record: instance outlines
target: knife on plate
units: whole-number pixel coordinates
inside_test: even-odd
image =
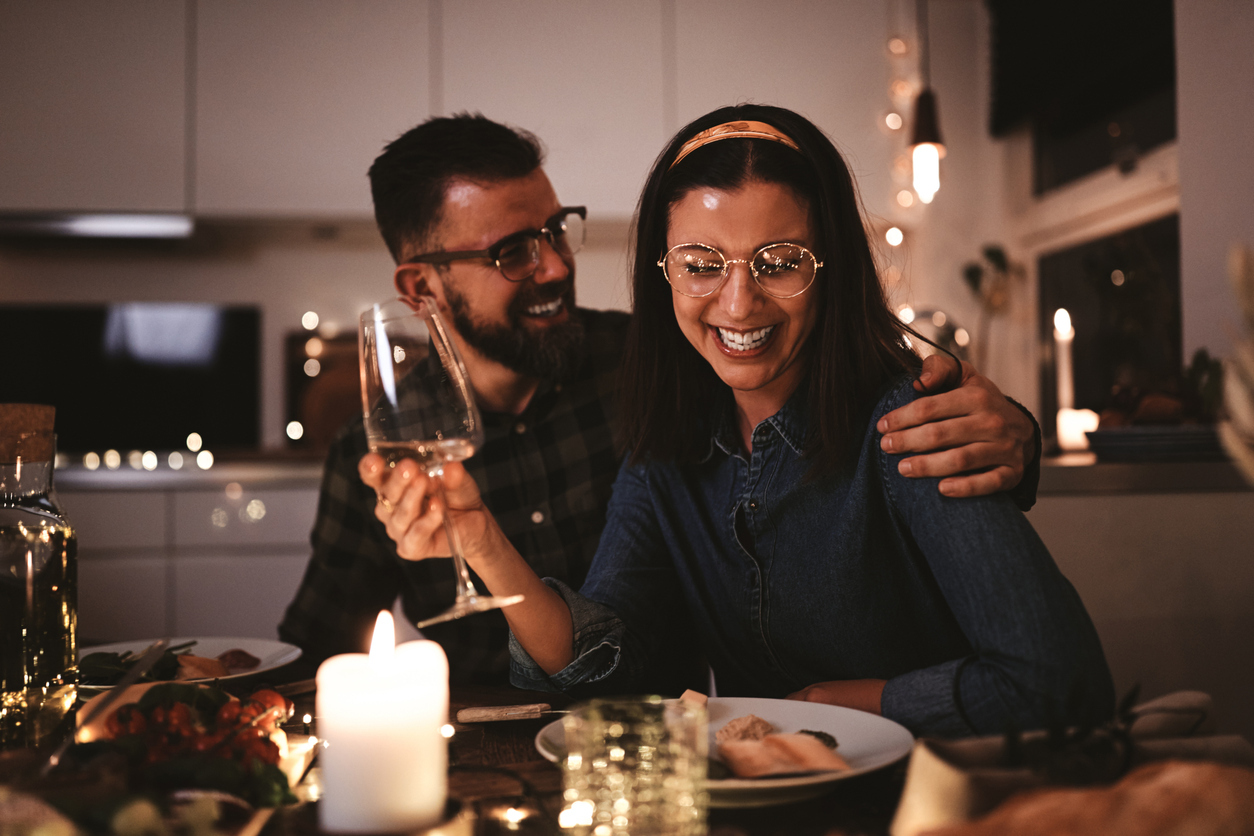
[[[467,708],[457,711],[456,720],[460,723],[475,723],[530,719],[538,719],[545,716],[569,714],[569,711],[552,709],[550,704],[542,703],[534,704]]]
[[[155,641],[130,668],[113,688],[78,722],[75,732],[54,750],[39,772],[40,777],[44,777],[59,764],[61,758],[72,744],[76,741],[78,733],[77,729],[84,727],[99,716],[121,697],[126,688],[138,681],[163,655],[169,644],[169,638]]]

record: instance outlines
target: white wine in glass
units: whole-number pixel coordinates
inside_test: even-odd
[[[403,459],[413,459],[436,479],[436,490],[443,500],[443,484],[438,480],[446,463],[468,459],[483,441],[482,423],[466,371],[452,338],[431,297],[414,297],[375,304],[361,315],[359,341],[365,431],[370,450],[382,456],[392,468]],[[479,595],[470,578],[455,527],[447,513],[443,525],[453,560],[457,592],[452,608],[416,624],[418,628],[521,602],[523,595],[496,597]]]

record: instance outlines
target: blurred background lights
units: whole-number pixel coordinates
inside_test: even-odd
[[[964,328],[959,327],[955,331],[954,336],[954,340],[959,347],[966,347],[970,342],[970,333]]]
[[[286,433],[290,440],[298,440],[303,437],[304,429],[300,421],[290,421],[286,427]]]
[[[184,464],[184,458],[180,451],[174,451],[169,454],[167,461],[170,469],[178,470],[182,468]]]
[[[1111,272],[1111,281],[1114,286],[1119,287],[1125,283],[1126,279],[1124,272],[1117,269]]]
[[[889,245],[895,247],[900,245],[904,239],[904,233],[897,227],[891,227],[885,234],[885,239]]]
[[[188,435],[186,441],[187,449],[192,452],[196,452],[200,450],[203,445],[203,440],[199,433],[193,432]]]
[[[896,265],[888,265],[883,272],[883,279],[887,285],[892,286],[900,282],[902,275],[901,269]]]
[[[898,318],[904,323],[909,324],[913,322],[916,315],[914,309],[908,305],[903,305],[898,311]]]
[[[137,450],[133,450],[128,453],[127,460],[129,466],[133,469],[138,470],[143,468],[143,455],[141,451]]]
[[[83,464],[86,469],[93,471],[98,469],[101,463],[100,456],[94,452],[90,452],[83,456]]]
[[[895,112],[890,112],[885,116],[884,120],[886,127],[893,131],[900,130],[903,126],[904,123],[901,115]]]
[[[142,465],[145,470],[152,471],[156,469],[158,465],[158,457],[154,451],[149,450],[144,452],[142,455],[141,460]]]
[[[321,355],[324,349],[324,342],[318,337],[312,337],[305,343],[305,348],[306,354],[310,357],[317,357]]]
[[[225,528],[229,521],[229,517],[225,509],[221,508],[216,508],[211,512],[210,519],[211,523],[214,527],[221,528]]]
[[[258,499],[251,499],[241,510],[241,518],[249,522],[258,522],[263,519],[266,513],[266,508],[262,500]]]
[[[320,362],[316,359],[310,358],[304,362],[303,370],[306,375],[310,377],[315,377],[320,373],[321,369]]]
[[[317,313],[313,311],[306,311],[301,318],[301,325],[307,330],[312,330],[316,329],[319,323],[319,317]]]
[[[399,345],[393,345],[393,352],[394,362],[399,365],[404,361],[406,354],[404,348]]]
[[[942,311],[935,311],[931,317],[932,324],[936,327],[939,328],[943,327],[947,321],[947,315]]]
[[[440,730],[442,736],[447,739],[454,736],[455,730],[451,724],[444,724]]]
[[[909,83],[903,79],[895,79],[890,86],[890,92],[894,99],[903,100],[908,100],[911,93],[911,87]]]
[[[121,457],[118,451],[112,449],[104,451],[103,460],[106,467],[110,470],[116,470],[120,467],[121,461]]]
[[[889,40],[887,45],[890,53],[896,56],[901,56],[906,54],[908,50],[908,46],[905,40],[899,37],[894,37]]]
[[[229,500],[236,501],[242,498],[243,492],[242,486],[237,482],[232,482],[225,485],[224,494]]]
[[[67,453],[57,452],[54,456],[54,469],[60,469],[66,467],[70,461]]]
[[[897,203],[904,208],[907,208],[913,205],[914,201],[914,195],[909,189],[903,189],[898,192],[896,196]]]
[[[208,470],[213,466],[214,460],[213,454],[207,450],[201,450],[196,457],[196,463],[199,468],[203,470]]]

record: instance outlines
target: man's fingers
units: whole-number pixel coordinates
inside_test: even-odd
[[[921,393],[936,393],[959,385],[964,378],[963,369],[955,360],[948,355],[938,352],[924,359],[920,373],[914,384],[914,388]]]
[[[425,511],[414,517],[404,530],[394,535],[389,529],[389,534],[396,541],[398,555],[406,559],[415,560],[433,556],[448,554],[448,549],[442,537],[445,508],[437,497],[424,497],[422,504]]]
[[[968,472],[1003,466],[1007,461],[1016,458],[1007,451],[1006,445],[991,442],[987,443],[970,444],[903,459],[898,464],[898,472],[911,478],[941,478],[961,475]],[[1006,466],[1007,470],[1013,471],[1012,467]]]
[[[1018,483],[1022,474],[1015,474],[1010,467],[1002,466],[983,472],[945,478],[939,484],[939,490],[945,496],[955,498],[969,497],[994,494],[1008,489]]]
[[[993,393],[979,385],[971,384],[958,389],[918,399],[884,415],[877,424],[877,430],[883,434],[926,425],[931,422],[981,413],[993,414],[997,406]],[[998,392],[996,399],[1005,401]]]

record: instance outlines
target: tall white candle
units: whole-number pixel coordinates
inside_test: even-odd
[[[342,654],[324,661],[317,671],[318,736],[327,744],[320,757],[323,787],[320,809],[321,830],[336,832],[399,832],[430,826],[441,820],[447,792],[447,742],[441,732],[448,713],[448,662],[442,648],[432,641],[414,641],[395,646],[394,627],[390,612],[380,612],[370,654]]]
[[[1075,335],[1068,312],[1063,308],[1059,308],[1054,315],[1056,351],[1057,387],[1058,409],[1072,409],[1074,405],[1074,386],[1072,372],[1071,346]]]

